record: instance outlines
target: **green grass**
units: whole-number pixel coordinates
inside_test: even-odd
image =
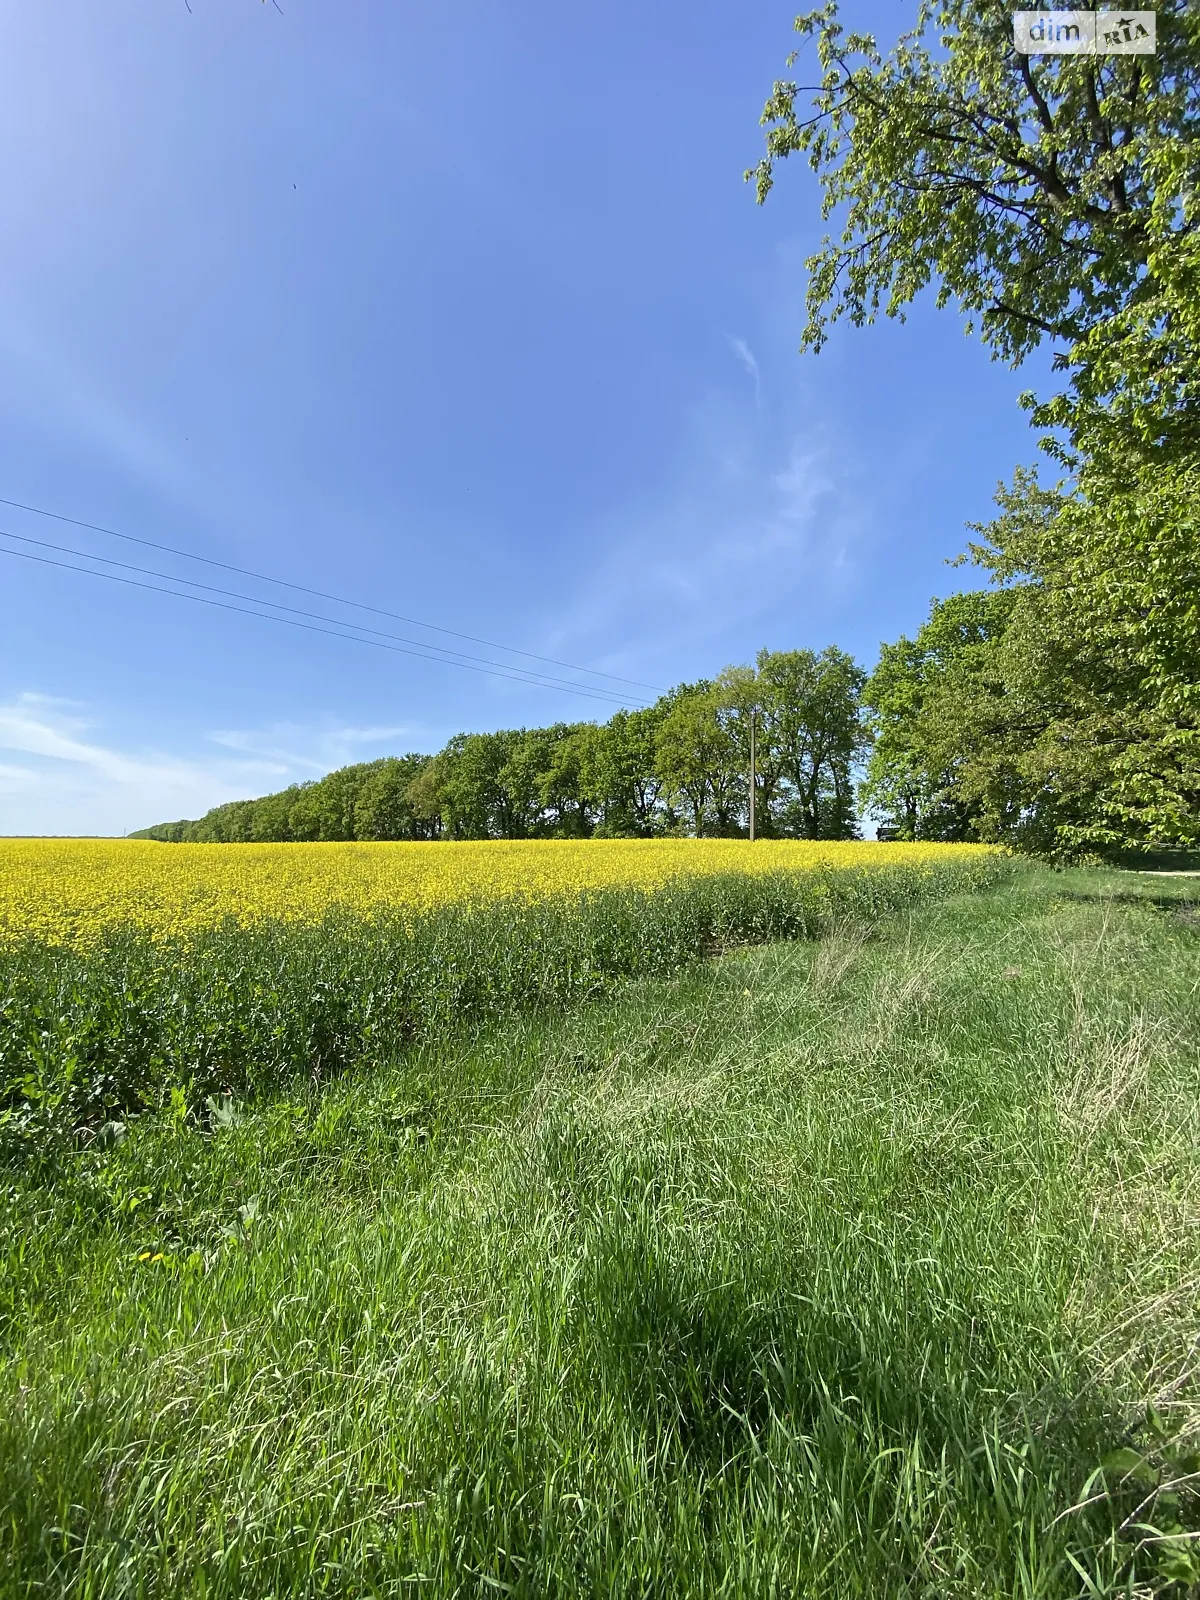
[[[0,1594],[95,1596],[477,1595],[1181,1596],[1197,1592],[1195,1471],[1200,1218],[1200,918],[1190,880],[1027,870],[982,894],[839,924],[818,940],[735,950],[669,977],[633,981],[562,1016],[529,1010],[439,1045],[430,1037],[318,1087],[300,1080],[196,1122],[181,1105],[129,1121],[125,1137],[8,1170],[0,1284]]]
[[[875,916],[994,879],[1009,869],[998,853],[872,868],[683,877],[653,891],[615,888],[521,904],[448,905],[407,919],[385,911],[371,918],[335,910],[318,926],[272,922],[245,928],[232,921],[184,939],[156,941],[143,932],[114,926],[94,948],[46,947],[33,939],[0,941],[0,1163],[24,1159],[43,1166],[105,1124],[183,1101],[193,1109],[212,1097],[258,1098],[305,1075],[321,1083],[349,1068],[392,1059],[401,1043],[548,1007],[564,1010],[604,993],[632,974],[661,977],[687,967],[716,945],[812,936],[840,915]]]

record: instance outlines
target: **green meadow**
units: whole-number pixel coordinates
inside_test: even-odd
[[[8,1160],[0,1253],[0,1593],[11,1596],[697,1596],[1180,1597],[1200,1592],[1200,1435],[1195,1376],[1200,1265],[1200,879],[1026,866],[982,889],[906,909],[848,909],[811,938],[721,947],[662,976],[625,978],[601,996],[429,1034],[321,1083],[285,1077],[257,1095],[176,1099],[39,1161],[19,1152]]]

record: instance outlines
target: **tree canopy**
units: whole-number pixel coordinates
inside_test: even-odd
[[[830,322],[844,315],[861,326],[881,309],[898,316],[922,289],[935,282],[940,305],[956,300],[997,355],[1018,362],[1049,334],[1069,347],[1155,292],[1149,262],[1171,257],[1181,240],[1195,238],[1191,196],[1197,175],[1198,19],[1185,0],[1165,0],[1157,12],[1157,53],[1152,56],[1023,55],[1014,49],[1011,8],[994,0],[922,0],[913,29],[885,56],[870,35],[844,31],[835,0],[796,19],[795,30],[815,47],[815,82],[777,81],[764,111],[768,150],[755,172],[760,201],[769,194],[779,162],[797,153],[807,158],[822,186],[824,216],[839,212],[843,227],[809,261],[807,348],[820,348]]]
[[[998,837],[1058,856],[1087,850],[1200,843],[1200,546],[1195,513],[1200,486],[1200,11],[1180,0],[1159,6],[1155,55],[1025,55],[1014,50],[1011,9],[985,0],[925,0],[912,30],[885,55],[870,36],[845,32],[834,0],[795,22],[816,63],[813,83],[777,82],[764,110],[767,151],[756,172],[760,202],[771,192],[781,160],[801,154],[819,177],[825,217],[837,215],[841,229],[810,258],[803,349],[818,350],[839,317],[863,326],[881,311],[896,317],[928,286],[941,306],[954,302],[994,356],[1018,365],[1044,339],[1053,343],[1061,392],[1023,398],[1047,450],[1069,477],[1051,490],[1023,470],[998,495],[1000,513],[968,551],[996,588],[937,603],[916,638],[886,645],[866,693],[877,734],[863,797],[906,834]]]

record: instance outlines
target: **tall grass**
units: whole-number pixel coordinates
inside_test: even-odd
[[[320,1082],[356,1063],[388,1060],[402,1043],[539,1006],[565,1007],[596,996],[624,976],[669,974],[718,944],[810,936],[839,914],[872,915],[987,880],[1006,869],[1001,858],[984,855],[923,865],[683,878],[657,890],[613,889],[537,901],[451,905],[414,916],[334,914],[318,925],[274,922],[244,928],[234,922],[184,939],[160,940],[117,926],[93,949],[51,948],[32,940],[0,947],[0,1154],[52,1155],[64,1138],[88,1137],[105,1123],[181,1096],[193,1110],[211,1097],[248,1098],[305,1074]]]
[[[827,924],[822,940],[742,949],[664,978],[636,980],[564,1017],[536,1008],[447,1041],[426,1033],[402,1053],[319,1086],[304,1078],[197,1122],[175,1106],[62,1158],[52,1177],[11,1169],[3,1224],[0,1310],[9,1360],[0,1378],[0,1592],[19,1596],[590,1595],[1055,1597],[1192,1594],[1196,1581],[1196,1317],[1200,1275],[1200,933],[1183,884],[1124,904],[1129,879],[1079,872],[1014,878],[982,895]]]

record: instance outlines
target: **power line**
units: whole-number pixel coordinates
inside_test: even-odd
[[[613,681],[651,690],[656,694],[663,692],[660,687],[521,650],[461,632],[407,617],[393,612],[226,563],[185,550],[152,541],[24,503],[0,497],[0,504],[66,523],[204,564],[361,610],[524,657]]]
[[[336,628],[357,630],[354,636],[365,634],[415,647],[422,652],[431,652],[425,658],[456,666],[470,662],[490,668],[498,668],[507,675],[521,675],[519,680],[539,686],[560,688],[574,692],[584,689],[598,693],[611,694],[595,685],[582,685],[547,674],[482,658],[402,636],[253,596],[104,557],[73,548],[0,529],[1,537],[135,573],[174,584],[179,583],[230,599],[245,601],[254,606],[266,606],[314,621],[331,624]],[[640,697],[627,696],[641,704],[647,703]],[[74,568],[78,571],[90,572],[91,568]],[[110,576],[104,573],[92,572],[94,576]],[[265,611],[252,614],[270,616]],[[178,593],[175,589],[161,592]]]
[[[209,598],[122,577],[117,574],[98,571],[26,552],[0,547],[0,555],[6,555],[175,597],[257,618],[414,657],[502,678],[536,687],[547,687],[621,705],[626,704],[626,699],[595,687],[575,685],[548,680],[544,681],[524,675],[524,669],[510,669],[503,665],[481,666],[429,653],[423,649],[383,643],[375,639],[362,637],[360,633],[342,632],[338,627],[326,628]]]
[[[26,552],[0,547],[0,554],[179,598],[308,631],[414,657],[538,687],[547,687],[619,705],[627,704],[622,697],[596,688],[552,683],[540,683],[529,677],[518,676],[521,669],[510,670],[502,666],[485,667],[452,660],[400,645],[389,644],[353,633],[349,633],[231,604],[227,602],[146,583],[114,573],[102,572]]]

